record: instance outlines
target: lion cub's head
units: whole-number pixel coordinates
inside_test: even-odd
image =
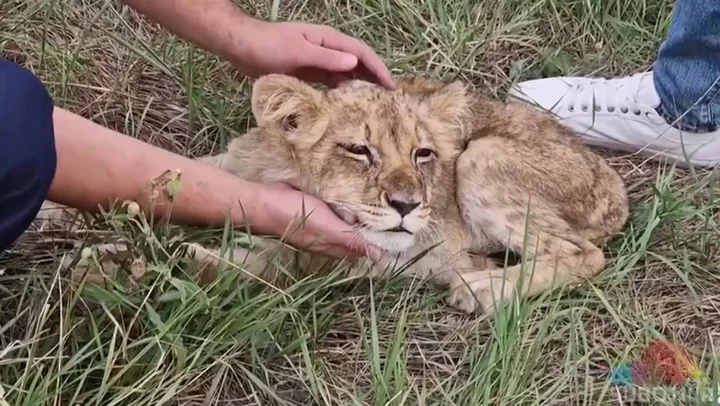
[[[469,98],[462,83],[445,84],[419,80],[399,81],[397,90],[389,90],[367,82],[352,81],[330,90],[319,90],[292,77],[281,75],[269,75],[259,79],[253,87],[252,108],[258,125],[267,136],[287,147],[295,161],[301,177],[317,196],[325,201],[346,221],[357,226],[369,241],[389,251],[404,251],[414,244],[416,236],[432,223],[433,210],[442,209],[438,200],[445,201],[449,193],[454,193],[454,162],[469,131]]]

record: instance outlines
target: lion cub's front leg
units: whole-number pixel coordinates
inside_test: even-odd
[[[437,286],[450,287],[452,282],[458,273],[469,273],[489,270],[497,268],[496,264],[487,256],[478,254],[472,255],[468,254],[463,244],[450,240],[445,240],[425,253],[428,247],[418,246],[398,256],[388,254],[379,262],[371,265],[369,270],[365,267],[356,267],[351,272],[351,276],[367,276],[371,278],[380,280],[395,276],[406,278],[413,278],[429,282]]]
[[[490,145],[491,141],[476,140],[458,161],[458,203],[465,219],[477,235],[481,233],[492,241],[520,254],[522,263],[504,269],[460,273],[452,280],[449,304],[468,312],[483,311],[491,314],[497,307],[514,298],[534,296],[566,283],[579,283],[595,275],[605,267],[605,259],[602,251],[561,217],[556,206],[545,202],[542,193],[532,193],[520,182],[499,181],[496,175],[505,171],[520,171],[526,163],[510,158],[500,160],[487,156],[493,149],[497,150],[498,145]]]
[[[541,215],[529,218],[521,205],[506,207],[496,206],[490,203],[491,199],[486,199],[483,205],[467,205],[468,200],[464,200],[468,220],[482,225],[485,233],[499,241],[505,241],[507,248],[522,255],[522,263],[510,267],[457,273],[451,282],[449,304],[466,312],[471,313],[480,310],[487,314],[493,313],[497,307],[516,297],[525,297],[534,296],[566,283],[578,283],[599,273],[605,267],[605,259],[602,251],[591,242],[576,234],[548,207],[539,206],[535,212]],[[501,195],[502,191],[486,188],[481,190],[476,189],[467,193],[478,194],[487,193]]]
[[[522,263],[504,269],[498,268],[490,270],[460,273],[453,280],[450,287],[451,291],[448,303],[453,306],[469,313],[481,310],[485,313],[493,313],[497,305],[502,305],[512,298],[534,296],[567,282],[580,282],[595,275],[602,270],[605,264],[605,259],[601,250],[590,242],[578,237],[559,237],[532,230],[526,230],[530,235],[526,249],[534,243],[537,248],[524,250],[525,257]],[[523,228],[510,225],[517,237],[511,237],[511,247],[520,251],[524,248]]]

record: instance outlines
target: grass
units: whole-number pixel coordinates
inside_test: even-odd
[[[200,288],[184,271],[178,243],[201,231],[126,219],[121,209],[97,220],[91,229],[74,231],[30,230],[0,264],[0,399],[11,405],[213,405],[236,404],[281,405],[623,405],[642,397],[650,404],[696,404],[691,392],[617,388],[609,382],[609,370],[621,360],[638,356],[638,349],[651,338],[674,339],[692,350],[701,362],[707,385],[714,385],[720,377],[714,353],[720,336],[717,193],[715,173],[681,171],[629,157],[608,154],[608,160],[623,174],[632,194],[632,218],[624,234],[607,249],[610,265],[605,273],[577,291],[556,293],[521,303],[491,320],[464,316],[443,305],[441,291],[399,280],[371,283],[348,282],[339,275],[299,280],[283,291],[262,291],[227,269],[211,287]],[[395,72],[423,72],[460,78],[499,98],[513,81],[557,74],[626,74],[649,67],[669,25],[670,0],[619,1],[545,0],[388,0],[276,2],[241,1],[246,12],[266,18],[303,20],[330,24],[371,44]],[[57,104],[114,129],[186,155],[197,155],[216,150],[251,125],[247,80],[237,75],[231,67],[109,0],[5,0],[0,3],[0,54],[37,72],[49,88]],[[112,236],[134,242],[133,257],[140,260],[141,283],[100,288],[74,284],[59,263],[78,258],[83,251],[75,242],[91,246]],[[216,230],[226,240],[243,236]]]

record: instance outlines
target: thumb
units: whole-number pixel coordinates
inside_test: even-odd
[[[307,50],[302,52],[305,61],[305,65],[311,67],[328,71],[337,72],[344,72],[353,70],[358,65],[358,59],[355,55],[318,46],[313,44]]]

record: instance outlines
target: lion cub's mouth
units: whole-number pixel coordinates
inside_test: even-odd
[[[359,219],[357,216],[333,203],[328,203],[328,205],[334,213],[344,221],[350,225],[355,225],[359,223]],[[404,228],[402,225],[389,229],[381,230],[377,230],[378,232],[395,233],[401,233],[405,234],[412,235],[413,233]],[[363,223],[366,227],[368,225]]]
[[[385,232],[404,233],[408,234],[412,234],[412,233],[401,226],[397,226],[397,227],[391,229],[383,230]]]

